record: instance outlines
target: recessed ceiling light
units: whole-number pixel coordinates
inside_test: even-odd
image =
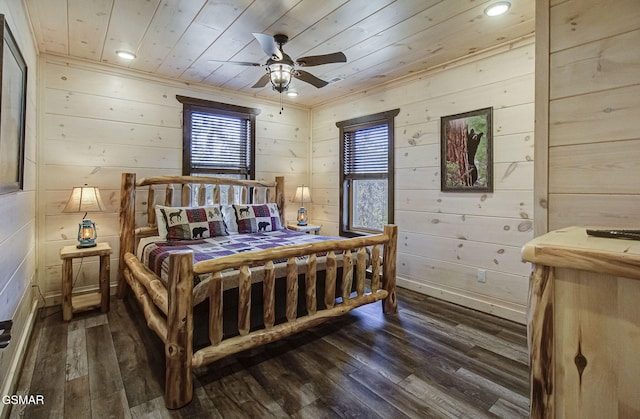
[[[288,92],[287,90],[287,96],[293,97],[298,96],[298,92],[293,90],[289,90]]]
[[[485,9],[485,14],[492,17],[501,15],[507,12],[511,5],[511,3],[507,1],[501,1],[492,4]]]
[[[118,50],[117,52],[116,50],[116,55],[123,59],[128,60],[132,60],[136,58],[136,56],[134,53],[127,51],[122,50]]]

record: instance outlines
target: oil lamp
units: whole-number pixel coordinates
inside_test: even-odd
[[[63,211],[65,213],[70,213],[85,212],[83,218],[79,225],[77,238],[78,240],[77,248],[84,248],[97,246],[95,240],[97,236],[95,223],[86,217],[88,212],[101,212],[106,210],[97,187],[88,186],[86,185],[73,188],[71,195]]]
[[[307,210],[304,207],[304,202],[312,202],[310,194],[309,188],[303,185],[296,188],[296,192],[293,201],[297,203],[301,203],[301,206],[298,211],[297,218],[297,224],[301,226],[307,226],[308,216]]]

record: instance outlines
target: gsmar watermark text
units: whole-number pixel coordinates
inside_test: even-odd
[[[27,394],[23,395],[17,394],[7,395],[2,396],[1,400],[3,404],[8,405],[44,405],[44,395],[31,395]]]

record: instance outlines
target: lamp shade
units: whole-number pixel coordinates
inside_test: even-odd
[[[312,202],[312,199],[310,193],[309,187],[305,186],[300,186],[296,188],[296,192],[294,197],[293,202],[298,203],[308,203]]]
[[[62,212],[66,213],[85,212],[101,212],[107,210],[101,198],[98,187],[86,186],[74,187],[67,203]]]

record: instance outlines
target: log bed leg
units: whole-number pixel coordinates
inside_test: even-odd
[[[383,287],[388,293],[388,297],[383,300],[383,313],[388,314],[393,314],[397,313],[397,300],[395,288],[396,284],[396,266],[397,244],[397,237],[398,229],[396,225],[384,225],[384,234],[389,237],[388,243],[384,245],[383,264]]]
[[[192,365],[193,349],[192,345],[193,323],[192,293],[193,287],[193,253],[189,252],[176,253],[170,254],[169,265],[169,278],[171,278],[168,289],[167,338],[165,345],[166,371],[165,392],[165,404],[168,409],[175,409],[185,406],[193,399]]]
[[[124,258],[125,254],[130,253],[135,254],[134,244],[135,216],[136,174],[132,173],[122,173],[121,182],[120,207],[119,219],[120,223],[119,229],[120,241],[119,251],[118,280],[117,296],[121,298],[125,297],[129,288],[126,280],[124,276],[125,262]]]

